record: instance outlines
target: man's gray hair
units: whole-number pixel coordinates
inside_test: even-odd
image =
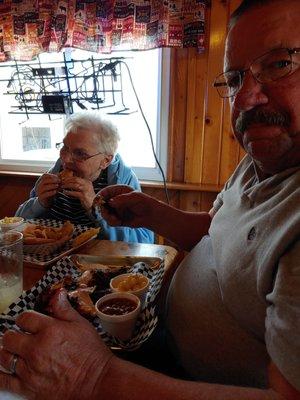
[[[243,14],[252,9],[255,8],[266,5],[266,4],[273,3],[277,1],[284,1],[282,0],[243,0],[239,7],[231,14],[229,22],[229,28],[232,28]]]
[[[66,121],[65,126],[65,136],[70,132],[76,133],[80,130],[88,131],[92,134],[97,146],[98,146],[99,150],[107,155],[113,155],[117,152],[118,144],[120,137],[117,128],[110,121],[103,119],[98,111],[84,111],[72,114]]]

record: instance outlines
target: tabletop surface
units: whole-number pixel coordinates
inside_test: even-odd
[[[165,270],[169,271],[178,265],[178,258],[179,254],[175,248],[169,246],[154,244],[132,243],[113,241],[95,239],[83,246],[75,252],[82,254],[95,255],[128,256],[145,257],[158,257],[164,259],[165,266]],[[36,266],[33,264],[27,264],[25,261],[24,266],[24,290],[31,288],[45,273],[45,269],[40,266]]]

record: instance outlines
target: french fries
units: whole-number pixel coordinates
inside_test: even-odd
[[[23,241],[25,245],[45,244],[50,243],[48,244],[54,243],[63,239],[68,240],[70,239],[73,233],[74,229],[74,225],[70,221],[66,221],[62,226],[57,228],[34,224],[31,223],[27,224],[23,231]]]
[[[100,228],[92,228],[90,229],[89,229],[84,232],[83,232],[74,239],[72,241],[72,247],[76,247],[87,241],[89,239],[100,232]]]

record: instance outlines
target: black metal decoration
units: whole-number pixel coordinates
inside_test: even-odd
[[[67,58],[64,52],[60,61],[42,62],[39,55],[36,60],[26,63],[16,61],[0,65],[0,67],[9,68],[10,74],[9,78],[0,80],[7,84],[3,94],[14,97],[14,101],[9,114],[26,114],[27,118],[33,114],[58,114],[71,114],[78,109],[91,109],[114,108],[108,114],[127,115],[136,112],[125,105],[123,78],[123,66],[125,65],[128,73],[128,66],[123,57],[111,58],[96,58],[92,56],[83,60]]]

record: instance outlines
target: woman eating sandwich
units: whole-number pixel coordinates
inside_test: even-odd
[[[65,136],[63,142],[57,145],[60,152],[60,157],[52,168],[38,179],[30,194],[30,198],[19,207],[15,215],[28,219],[33,218],[48,218],[60,220],[68,220],[75,224],[100,227],[100,238],[130,242],[153,243],[153,232],[143,228],[112,227],[108,225],[99,212],[93,214],[92,206],[96,193],[105,186],[115,184],[125,184],[130,186],[134,189],[140,191],[140,185],[136,176],[132,170],[124,164],[119,154],[116,153],[119,139],[119,135],[116,128],[108,121],[102,119],[98,113],[85,111],[71,115],[65,123]]]

